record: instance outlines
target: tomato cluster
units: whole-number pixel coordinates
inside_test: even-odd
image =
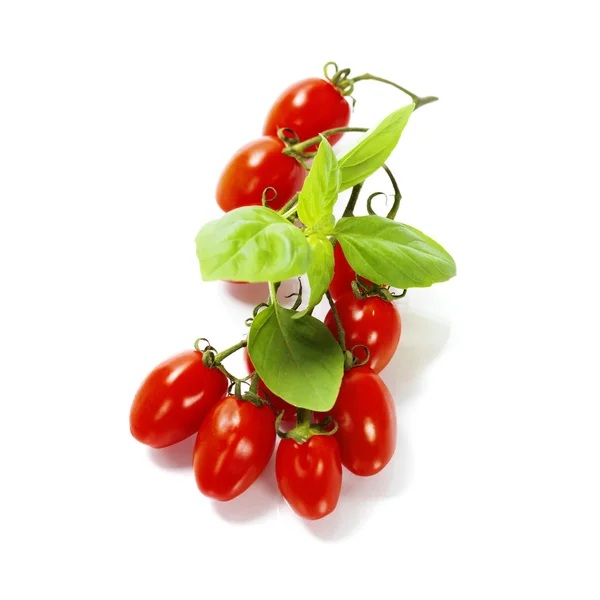
[[[225,213],[243,206],[261,205],[264,191],[268,188],[273,188],[277,196],[268,205],[275,210],[280,210],[301,188],[307,172],[303,165],[293,157],[282,154],[285,144],[278,136],[278,131],[285,129],[293,133],[297,139],[308,140],[327,130],[347,126],[350,118],[350,105],[339,90],[329,81],[317,78],[309,78],[296,83],[283,92],[269,111],[263,129],[263,136],[250,142],[238,150],[226,165],[219,179],[216,192],[216,199],[219,206]],[[342,136],[342,132],[330,136],[328,140],[333,146]]]
[[[192,461],[196,484],[203,494],[218,501],[229,501],[246,491],[265,469],[275,451],[278,434],[281,439],[276,451],[275,470],[280,492],[294,511],[305,519],[319,519],[331,513],[338,503],[342,485],[342,467],[359,476],[373,476],[390,462],[396,448],[396,415],[392,397],[379,373],[390,363],[401,336],[401,319],[388,288],[356,276],[338,243],[334,250],[334,275],[328,290],[331,308],[324,321],[344,352],[345,369],[335,404],[326,414],[297,408],[270,390],[255,371],[244,341],[219,354],[211,345],[180,353],[157,366],[145,379],[134,398],[130,414],[130,431],[138,441],[159,449],[196,435]],[[303,186],[307,168],[302,158],[285,151],[291,140],[302,141],[303,157],[315,151],[323,131],[346,127],[350,118],[350,106],[346,98],[349,82],[339,78],[340,70],[333,80],[307,79],[290,86],[275,102],[267,116],[262,136],[239,149],[227,164],[219,180],[215,198],[223,211],[266,203],[266,190],[275,191],[267,206],[279,211]],[[239,380],[225,369],[222,360],[243,347],[249,375]],[[332,145],[342,137],[342,132],[328,132],[328,140]],[[282,422],[288,431],[279,429]]]

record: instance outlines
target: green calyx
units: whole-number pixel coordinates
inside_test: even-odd
[[[296,427],[287,432],[281,431],[279,427],[283,416],[283,412],[277,417],[275,425],[276,431],[278,436],[283,439],[292,439],[301,444],[307,442],[313,435],[326,435],[324,436],[334,435],[338,429],[338,424],[329,415],[321,423],[311,424],[310,419],[310,412],[304,409],[297,409],[297,415],[298,423]],[[329,427],[333,424],[333,427]]]
[[[405,297],[408,290],[404,289],[399,295],[391,291],[388,286],[376,284],[368,284],[358,276],[351,284],[353,293],[357,298],[361,299],[373,297],[378,297],[387,302],[393,302]]]

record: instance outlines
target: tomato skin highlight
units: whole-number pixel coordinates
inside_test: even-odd
[[[342,479],[342,466],[338,444],[334,436],[313,435],[307,442],[299,443],[292,439],[281,439],[276,456],[276,477],[281,494],[296,513],[305,519],[314,520],[322,518],[331,513],[337,505],[341,491]]]
[[[265,189],[272,186],[276,191],[278,197],[267,205],[276,211],[282,208],[302,186],[308,172],[293,158],[282,154],[285,145],[276,137],[262,137],[247,144],[238,150],[226,165],[219,179],[216,192],[216,199],[219,206],[223,211],[227,212],[243,206],[262,205],[262,196]]]
[[[271,408],[265,405],[258,407],[247,401],[240,400],[234,396],[227,396],[213,407],[203,422],[198,432],[193,454],[193,467],[197,486],[204,495],[220,501],[228,501],[238,496],[251,486],[264,470],[273,454],[276,436],[275,429],[275,416]]]
[[[396,412],[391,393],[381,378],[369,367],[363,366],[350,369],[344,375],[336,403],[329,414],[339,424],[335,436],[339,444],[342,464],[353,473],[360,476],[371,476],[382,470],[390,461],[396,448],[397,432]]]
[[[356,274],[346,259],[340,244],[336,243],[334,250],[334,275],[329,288],[333,299],[337,300],[346,293],[352,292],[352,283],[356,278]],[[361,278],[366,284],[370,285],[373,283],[365,278]]]
[[[351,291],[340,297],[335,303],[336,308],[346,335],[346,347],[350,349],[358,345],[363,345],[369,348],[370,356],[367,366],[371,367],[376,373],[381,372],[390,362],[397,348],[401,333],[401,321],[400,316],[393,302],[387,302],[378,297],[357,298]],[[327,314],[324,323],[338,340],[337,326],[331,309]],[[355,353],[360,359],[363,355],[362,349],[356,349]]]
[[[269,390],[262,380],[259,379],[259,395],[264,398],[263,391],[267,393],[269,402],[276,409],[277,413],[283,412],[282,422],[289,424],[296,423],[296,407],[290,404],[282,398]],[[250,359],[246,346],[244,349],[244,357],[249,373],[256,371]]]
[[[350,120],[351,109],[348,102],[331,82],[318,78],[308,78],[292,85],[286,89],[274,103],[267,116],[263,130],[264,135],[276,136],[278,129],[286,127],[294,131],[301,141],[312,138],[329,129],[346,127]],[[344,134],[340,133],[329,136],[328,141],[333,146]],[[313,151],[317,145],[313,145],[308,151]]]
[[[136,393],[130,412],[130,431],[134,438],[147,445],[157,448],[165,447],[181,441],[197,432],[203,420],[213,405],[227,393],[228,383],[227,377],[216,369],[211,369],[203,365],[201,351],[189,350],[169,358],[154,368],[144,381]]]

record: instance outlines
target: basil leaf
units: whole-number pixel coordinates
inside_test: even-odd
[[[309,173],[299,194],[298,215],[303,224],[310,228],[320,220],[332,214],[335,203],[337,199],[340,182],[340,171],[336,157],[328,141],[324,137],[320,144]]]
[[[334,270],[334,258],[333,247],[328,238],[313,235],[308,238],[312,253],[312,262],[307,272],[310,288],[310,297],[308,307],[310,309],[319,304],[327,290],[333,278]]]
[[[196,236],[196,249],[202,277],[205,281],[220,280],[230,280],[250,282],[280,281],[305,273],[310,266],[311,252],[308,242],[300,230],[273,210],[260,206],[248,206],[231,211],[218,220],[207,223]]]
[[[256,316],[253,320],[248,339],[248,351],[252,362],[260,377],[268,388],[294,406],[319,411],[329,411],[336,401],[344,371],[344,358],[340,347],[326,326],[320,321],[309,315],[294,320],[295,312],[277,305],[271,305]]]
[[[378,126],[366,133],[364,138],[355,146],[339,159],[339,163],[342,179],[339,192],[359,184],[380,168],[388,158],[397,144],[408,120],[416,105],[410,104],[392,113],[381,122]]]
[[[379,284],[387,284],[397,288],[427,287],[435,283],[446,281],[456,275],[456,266],[452,257],[436,242],[421,232],[409,226],[378,216],[342,218],[335,226],[333,234],[342,246],[344,255],[354,270],[361,276]]]

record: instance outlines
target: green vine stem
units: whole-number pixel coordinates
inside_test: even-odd
[[[399,209],[402,196],[395,178],[388,166],[384,163],[383,168],[387,174],[390,180],[394,190],[394,203],[387,215],[387,218],[393,220],[396,218],[397,213]]]
[[[228,371],[222,363],[223,360],[240,349],[247,346],[247,340],[243,340],[218,354],[214,347],[210,345],[210,342],[204,338],[198,338],[194,344],[194,348],[203,354],[202,362],[206,367],[217,369],[225,375],[236,389],[239,390],[242,383],[246,382],[252,377],[252,373],[243,378],[239,378]],[[200,342],[205,341],[207,345],[203,348],[200,348]]]
[[[345,336],[345,331],[342,324],[330,291],[329,290],[326,292],[326,296],[336,323],[338,334],[338,341],[340,346],[345,355],[346,351]]]
[[[348,351],[346,347],[346,335],[330,291],[328,289],[326,296],[336,323],[338,335],[338,342],[342,350],[344,357],[344,366],[345,370],[351,369],[355,362],[352,352]]]
[[[299,193],[297,193],[277,212],[282,215],[288,212],[298,204],[299,197]]]
[[[294,297],[296,298],[294,305],[290,309],[294,311],[297,311],[302,303],[303,293],[303,288],[302,281],[300,277],[298,277],[299,290],[285,297],[288,299]]]
[[[391,182],[394,189],[394,202],[386,217],[389,219],[394,220],[400,207],[400,202],[402,198],[398,185],[394,176],[388,166],[384,164],[383,167]],[[367,210],[370,216],[378,214],[372,209],[372,202],[374,198],[380,195],[387,196],[384,192],[375,192],[368,197],[367,204]]]
[[[337,133],[349,133],[353,132],[358,133],[363,133],[368,131],[368,128],[355,127],[341,127],[327,130],[321,133],[317,136],[304,141],[291,144],[282,150],[284,155],[291,156],[298,159],[298,157],[305,159],[314,157],[317,152],[307,152],[306,149],[320,142],[322,137],[326,138]]]
[[[271,282],[269,281],[268,283],[271,300],[274,305],[278,305],[277,296],[277,287],[278,287],[275,282]]]
[[[216,366],[220,365],[223,360],[229,356],[242,348],[247,347],[247,340],[241,340],[241,341],[227,349],[215,355],[214,360]]]
[[[344,218],[353,216],[355,207],[361,190],[364,184],[364,181],[353,187],[352,192],[347,205],[343,213],[342,217]]]
[[[354,84],[360,81],[371,80],[376,81],[390,85],[400,90],[409,96],[415,104],[415,111],[420,107],[438,100],[438,98],[434,96],[420,97],[401,86],[393,82],[383,78],[367,73],[360,76],[347,80]]]
[[[306,409],[301,408],[297,408],[296,411],[297,425],[301,427],[304,426],[310,426],[310,412]]]
[[[367,73],[356,77],[350,78],[350,68],[340,69],[335,62],[328,62],[324,67],[324,73],[326,78],[345,96],[352,96],[356,82],[371,80],[380,82],[391,86],[401,91],[409,96],[415,104],[415,110],[424,105],[437,101],[438,97],[432,96],[420,97],[407,89],[387,79]],[[329,74],[329,69],[332,65],[336,71],[331,77]]]

